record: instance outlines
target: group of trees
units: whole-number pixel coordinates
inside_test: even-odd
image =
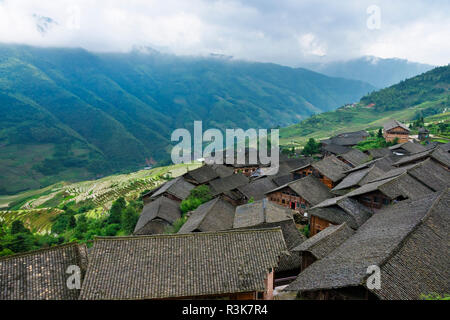
[[[33,232],[24,226],[23,222],[19,220],[15,220],[9,227],[0,224],[0,256],[10,255],[16,253],[20,253],[74,241],[83,242],[91,240],[96,236],[122,236],[132,234],[139,217],[138,213],[142,208],[142,201],[133,201],[127,202],[124,198],[120,198],[113,202],[112,206],[108,214],[100,218],[89,218],[86,213],[94,207],[87,205],[81,206],[77,209],[73,204],[63,207],[63,212],[54,219],[50,234],[46,235],[41,235]]]
[[[34,234],[19,220],[15,220],[9,227],[3,224],[0,224],[0,257],[3,256],[35,250],[41,248],[64,243],[64,238],[54,235],[46,235]]]
[[[201,185],[191,190],[190,195],[186,199],[181,202],[180,207],[182,213],[182,217],[178,219],[173,223],[171,227],[167,228],[166,233],[177,233],[188,219],[187,213],[193,211],[198,208],[202,204],[212,200],[213,196],[212,197],[211,191],[209,187],[205,185]]]
[[[320,153],[321,149],[321,144],[320,142],[316,142],[315,139],[312,138],[311,137],[305,146],[302,152],[303,155],[308,156],[312,156],[312,155]]]

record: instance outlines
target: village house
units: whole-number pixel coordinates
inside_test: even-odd
[[[450,201],[450,189],[430,194],[415,200],[404,201],[384,209],[371,217],[356,233],[325,257],[315,262],[300,273],[297,279],[284,290],[299,292],[303,298],[320,299],[371,299],[394,300],[416,300],[425,295],[433,293],[443,295],[448,293],[450,273],[450,261],[448,255],[448,236],[450,232],[450,216],[448,212],[448,205]],[[379,266],[381,275],[381,284],[379,288],[367,285],[367,280],[373,273],[367,271],[372,265]]]
[[[319,179],[322,183],[330,189],[332,189],[346,176],[345,172],[351,168],[350,166],[344,163],[335,156],[329,156],[317,162],[292,170],[295,179],[300,179],[307,176],[312,175]]]
[[[418,138],[420,141],[424,141],[430,138],[430,131],[425,128],[424,129],[423,127],[418,130]]]
[[[237,189],[243,196],[246,202],[252,199],[252,200],[256,201],[264,199],[267,192],[278,187],[269,177],[263,177],[254,180],[247,184],[239,187]]]
[[[352,147],[365,140],[369,137],[369,132],[363,130],[361,131],[343,133],[339,134],[328,139],[322,140],[321,143],[323,146],[330,145],[336,145],[348,147]]]
[[[237,207],[234,220],[233,227],[237,229],[258,228],[258,229],[265,228],[281,227],[288,251],[290,255],[283,255],[280,259],[279,264],[275,271],[274,286],[284,285],[294,280],[300,271],[300,257],[291,250],[301,244],[306,239],[298,230],[294,222],[293,217],[294,211],[269,201],[265,199],[255,202]]]
[[[144,205],[143,210],[135,227],[134,232],[135,235],[147,235],[164,233],[166,229],[172,225],[175,221],[181,217],[180,203],[164,196],[161,196],[153,201]]]
[[[342,154],[337,155],[337,158],[353,168],[364,163],[368,162],[370,159],[368,155],[367,155],[363,152],[357,149],[352,149],[347,152]]]
[[[210,201],[201,205],[195,210],[189,214],[189,218],[182,226],[178,233],[204,232],[225,230],[232,229],[235,212],[235,207],[227,201],[223,200],[220,196]]]
[[[286,247],[281,228],[242,230],[166,235],[161,235],[130,237],[97,237],[89,254],[89,266],[81,290],[80,300],[138,300],[161,299],[222,299],[245,300],[272,299],[274,271]]]
[[[408,155],[428,150],[423,146],[423,145],[409,141],[408,142],[402,143],[389,147],[389,151],[390,149],[395,155],[402,156]]]
[[[354,230],[349,227],[346,223],[339,225],[332,225],[328,227],[321,232],[316,234],[300,244],[299,246],[295,247],[292,251],[300,255],[301,262],[301,271],[303,271],[313,263],[327,256],[344,242],[351,236],[354,234]]]
[[[178,177],[165,183],[160,187],[149,192],[143,195],[143,199],[144,205],[156,199],[161,196],[164,196],[175,201],[180,202],[185,199],[190,195],[190,191],[196,187],[187,181],[182,177]]]
[[[294,210],[299,213],[301,218],[307,209],[333,196],[327,187],[325,187],[314,175],[310,175],[272,190],[266,193],[267,198],[271,201],[280,205]]]
[[[196,186],[208,183],[210,181],[220,177],[218,172],[215,171],[211,165],[203,165],[203,166],[194,170],[190,171],[183,175],[183,178],[188,182]]]
[[[69,278],[75,271],[72,267],[76,266],[80,268],[80,282],[82,283],[87,266],[87,247],[83,244],[70,243],[64,245],[56,246],[31,252],[24,253],[0,258],[0,300],[78,300],[81,291],[75,287],[72,288],[67,285]]]
[[[352,197],[365,206],[371,209],[375,212],[395,202],[410,199],[415,199],[419,197],[433,192],[433,190],[428,187],[421,181],[419,181],[408,173],[408,168],[400,168],[389,171],[375,180],[364,185],[346,194],[346,197]],[[416,176],[423,176],[424,172],[420,174],[417,171]]]
[[[388,148],[379,148],[377,149],[371,149],[367,151],[368,155],[373,159],[378,159],[393,155],[393,152]]]
[[[349,192],[353,189],[360,187],[384,175],[386,172],[377,167],[374,162],[370,167],[361,169],[350,172],[336,187],[331,190],[334,194],[341,195],[345,194]]]
[[[319,204],[308,210],[310,234],[311,237],[321,232],[330,226],[345,223],[354,230],[356,230],[369,219],[372,214],[370,210],[357,201],[353,199],[343,196],[326,200]]]
[[[383,135],[387,143],[388,142],[392,142],[396,140],[397,139],[399,144],[400,143],[404,143],[409,141],[409,137],[410,131],[408,127],[404,124],[396,120],[391,120],[384,125]]]
[[[350,151],[352,149],[349,147],[343,146],[335,144],[326,144],[321,146],[321,154],[325,157],[331,156],[335,155],[336,156]]]
[[[394,163],[395,166],[400,167],[406,166],[417,163],[421,162],[424,160],[429,158],[438,163],[442,166],[448,170],[450,167],[450,153],[446,152],[441,146],[435,148],[402,157]]]
[[[238,187],[244,186],[249,183],[250,179],[241,173],[237,173],[226,177],[213,180],[208,183],[211,193],[215,197],[220,197],[235,206],[240,205],[245,203],[245,198],[243,194],[238,191]]]

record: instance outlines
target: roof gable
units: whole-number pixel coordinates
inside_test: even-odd
[[[147,225],[148,223],[157,218],[163,219],[169,223],[173,223],[177,219],[181,218],[181,211],[179,207],[179,203],[163,196],[145,205],[137,223],[134,230],[134,233],[137,233]]]

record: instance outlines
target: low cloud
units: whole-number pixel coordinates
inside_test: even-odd
[[[236,1],[192,0],[188,1],[162,0],[101,0],[97,1],[81,0],[2,0],[0,4],[0,42],[10,42],[44,46],[80,47],[94,51],[128,51],[137,46],[150,46],[160,50],[183,55],[206,55],[213,53],[228,55],[241,59],[272,62],[295,66],[305,62],[338,60],[370,55],[386,58],[395,57],[437,65],[449,64],[450,46],[448,31],[450,27],[450,4],[447,0],[437,1],[414,0],[410,1],[347,1],[343,3],[332,0],[248,0]],[[367,23],[369,16],[366,9],[374,5],[380,8],[380,28],[370,29]]]

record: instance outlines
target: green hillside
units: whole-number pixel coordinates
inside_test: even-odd
[[[416,77],[403,81],[396,85],[370,94],[362,98],[358,104],[345,106],[335,111],[315,115],[295,125],[280,130],[281,144],[288,145],[302,145],[310,138],[323,138],[347,131],[366,129],[375,129],[381,127],[389,119],[394,118],[401,121],[408,122],[423,117],[429,117],[447,112],[450,107],[450,66],[436,68]]]
[[[91,53],[81,49],[34,48],[26,46],[0,45],[0,169],[0,194],[13,194],[20,191],[40,188],[63,180],[68,181],[87,179],[122,171],[139,169],[146,165],[147,160],[160,162],[168,159],[171,133],[176,128],[191,128],[194,120],[203,120],[205,128],[267,128],[290,125],[315,113],[332,110],[345,103],[355,101],[374,88],[363,82],[329,77],[303,69],[295,69],[272,64],[255,63],[229,60],[221,58],[200,58],[178,57],[153,52],[149,54],[137,52],[122,54]]]

